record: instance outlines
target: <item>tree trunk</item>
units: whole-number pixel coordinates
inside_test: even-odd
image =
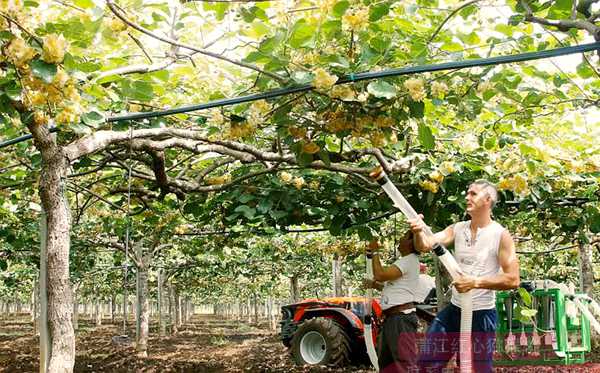
[[[96,300],[94,303],[94,314],[95,324],[96,326],[100,326],[102,323],[102,315],[101,302],[100,300]]]
[[[34,335],[39,335],[39,307],[38,309],[39,303],[39,282],[36,280],[34,284],[33,292],[32,311],[32,319],[34,331]]]
[[[114,294],[112,294],[110,300],[110,306],[111,320],[111,324],[113,324],[115,323],[116,305],[116,295]]]
[[[163,306],[164,302],[163,289],[163,284],[164,280],[163,278],[162,269],[159,269],[157,282],[158,288],[157,295],[159,327],[159,336],[164,337],[166,334],[166,321],[163,314]]]
[[[175,305],[175,318],[176,324],[178,329],[180,329],[182,325],[181,298],[179,290],[177,287],[174,287]]]
[[[178,323],[176,319],[177,312],[176,308],[176,303],[175,288],[173,284],[169,284],[169,314],[171,329],[171,334],[176,334],[178,331]]]
[[[137,273],[138,282],[137,301],[137,324],[136,329],[137,333],[136,344],[136,348],[138,356],[143,357],[147,357],[147,350],[149,331],[149,312],[148,289],[148,275],[146,263],[145,261],[142,266],[138,268]],[[139,248],[140,252],[141,248]]]
[[[73,303],[69,275],[69,257],[71,218],[66,193],[66,180],[69,163],[61,148],[57,146],[52,135],[48,133],[47,128],[38,128],[30,127],[36,143],[36,147],[40,150],[42,157],[42,169],[39,182],[40,196],[46,218],[47,231],[46,236],[47,266],[48,324],[50,340],[50,353],[48,367],[48,371],[54,373],[72,372],[74,367],[75,353],[75,339],[72,321]]]
[[[259,303],[258,301],[256,292],[254,293],[253,294],[253,300],[254,314],[253,323],[256,325],[260,324],[259,323]]]
[[[434,256],[435,281],[436,287],[437,307],[439,311],[449,303],[449,299],[446,293],[449,288],[451,281],[449,276],[439,260]]]
[[[78,290],[74,289],[73,294],[73,329],[76,330],[78,329],[79,309],[79,303],[77,297],[77,291]]]
[[[332,274],[333,290],[333,294],[336,298],[343,295],[342,286],[342,260],[338,254],[334,254],[332,265]]]
[[[592,297],[594,282],[594,275],[592,263],[592,246],[579,241],[579,255],[580,277],[580,291],[587,294],[588,296]]]
[[[297,275],[293,275],[290,279],[290,285],[291,303],[297,303],[300,299],[299,289],[298,282],[298,277]]]

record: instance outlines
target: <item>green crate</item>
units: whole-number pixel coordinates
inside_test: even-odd
[[[533,319],[535,324],[522,324],[515,316],[515,309],[518,304],[514,293],[509,291],[501,291],[497,293],[496,306],[498,314],[498,326],[496,336],[496,353],[495,364],[500,365],[568,365],[585,363],[585,353],[590,351],[590,322],[578,309],[576,316],[572,318],[567,315],[566,308],[572,297],[564,294],[558,289],[537,289],[530,293],[532,300],[532,308],[537,310],[537,314]],[[511,332],[515,339],[514,345],[509,340]],[[512,307],[512,326],[509,322],[509,315]],[[539,339],[539,344],[535,344],[536,334]]]

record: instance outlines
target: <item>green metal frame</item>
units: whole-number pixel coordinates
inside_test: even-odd
[[[564,294],[558,289],[537,289],[530,293],[532,300],[532,308],[537,310],[537,314],[533,318],[533,323],[521,323],[515,315],[515,310],[518,304],[518,295],[509,291],[497,292],[496,307],[498,314],[498,326],[496,336],[496,354],[495,365],[562,365],[581,364],[585,363],[585,353],[590,351],[591,347],[590,338],[590,322],[578,309],[576,317],[571,318],[567,315],[566,308],[572,297]],[[516,341],[514,350],[507,344],[507,339],[511,332],[514,336]],[[512,304],[512,330],[510,327],[507,308]],[[536,347],[533,342],[534,331],[540,338],[540,344]],[[526,337],[527,343],[522,345],[518,342],[523,342]],[[525,336],[520,335],[524,332]]]

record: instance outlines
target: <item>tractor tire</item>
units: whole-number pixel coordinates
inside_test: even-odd
[[[333,319],[325,318],[314,318],[305,321],[301,324],[295,333],[291,341],[291,354],[296,364],[303,365],[326,365],[340,367],[347,365],[350,361],[350,354],[351,350],[350,339],[343,327]]]

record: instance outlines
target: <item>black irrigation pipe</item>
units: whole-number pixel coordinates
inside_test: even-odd
[[[376,72],[366,72],[346,75],[337,80],[336,85],[388,77],[456,69],[503,64],[548,58],[578,53],[600,50],[600,42],[591,43],[542,51],[531,52],[520,54],[442,63],[431,65],[423,65],[392,69]],[[217,100],[202,104],[188,105],[154,112],[130,113],[106,118],[106,122],[115,122],[127,120],[135,120],[151,118],[219,107],[233,105],[253,101],[278,97],[290,94],[310,91],[315,89],[313,85],[308,84],[299,86],[278,89],[267,92],[254,94],[233,98]]]
[[[473,67],[495,65],[534,60],[592,51],[600,49],[600,42],[591,43],[542,51],[524,53],[520,54],[442,63],[431,65],[423,65],[392,69],[376,72],[365,72],[343,76],[334,84],[337,85],[381,78],[438,71],[463,69]],[[226,99],[217,100],[202,104],[189,105],[153,112],[129,113],[106,118],[107,123],[120,121],[146,119],[213,108],[227,106],[264,99],[273,98],[291,94],[310,91],[316,89],[311,85],[307,84],[302,86],[282,88],[266,92]],[[31,134],[19,137],[0,143],[0,149],[32,138]],[[54,132],[59,130],[53,126],[49,131]]]

